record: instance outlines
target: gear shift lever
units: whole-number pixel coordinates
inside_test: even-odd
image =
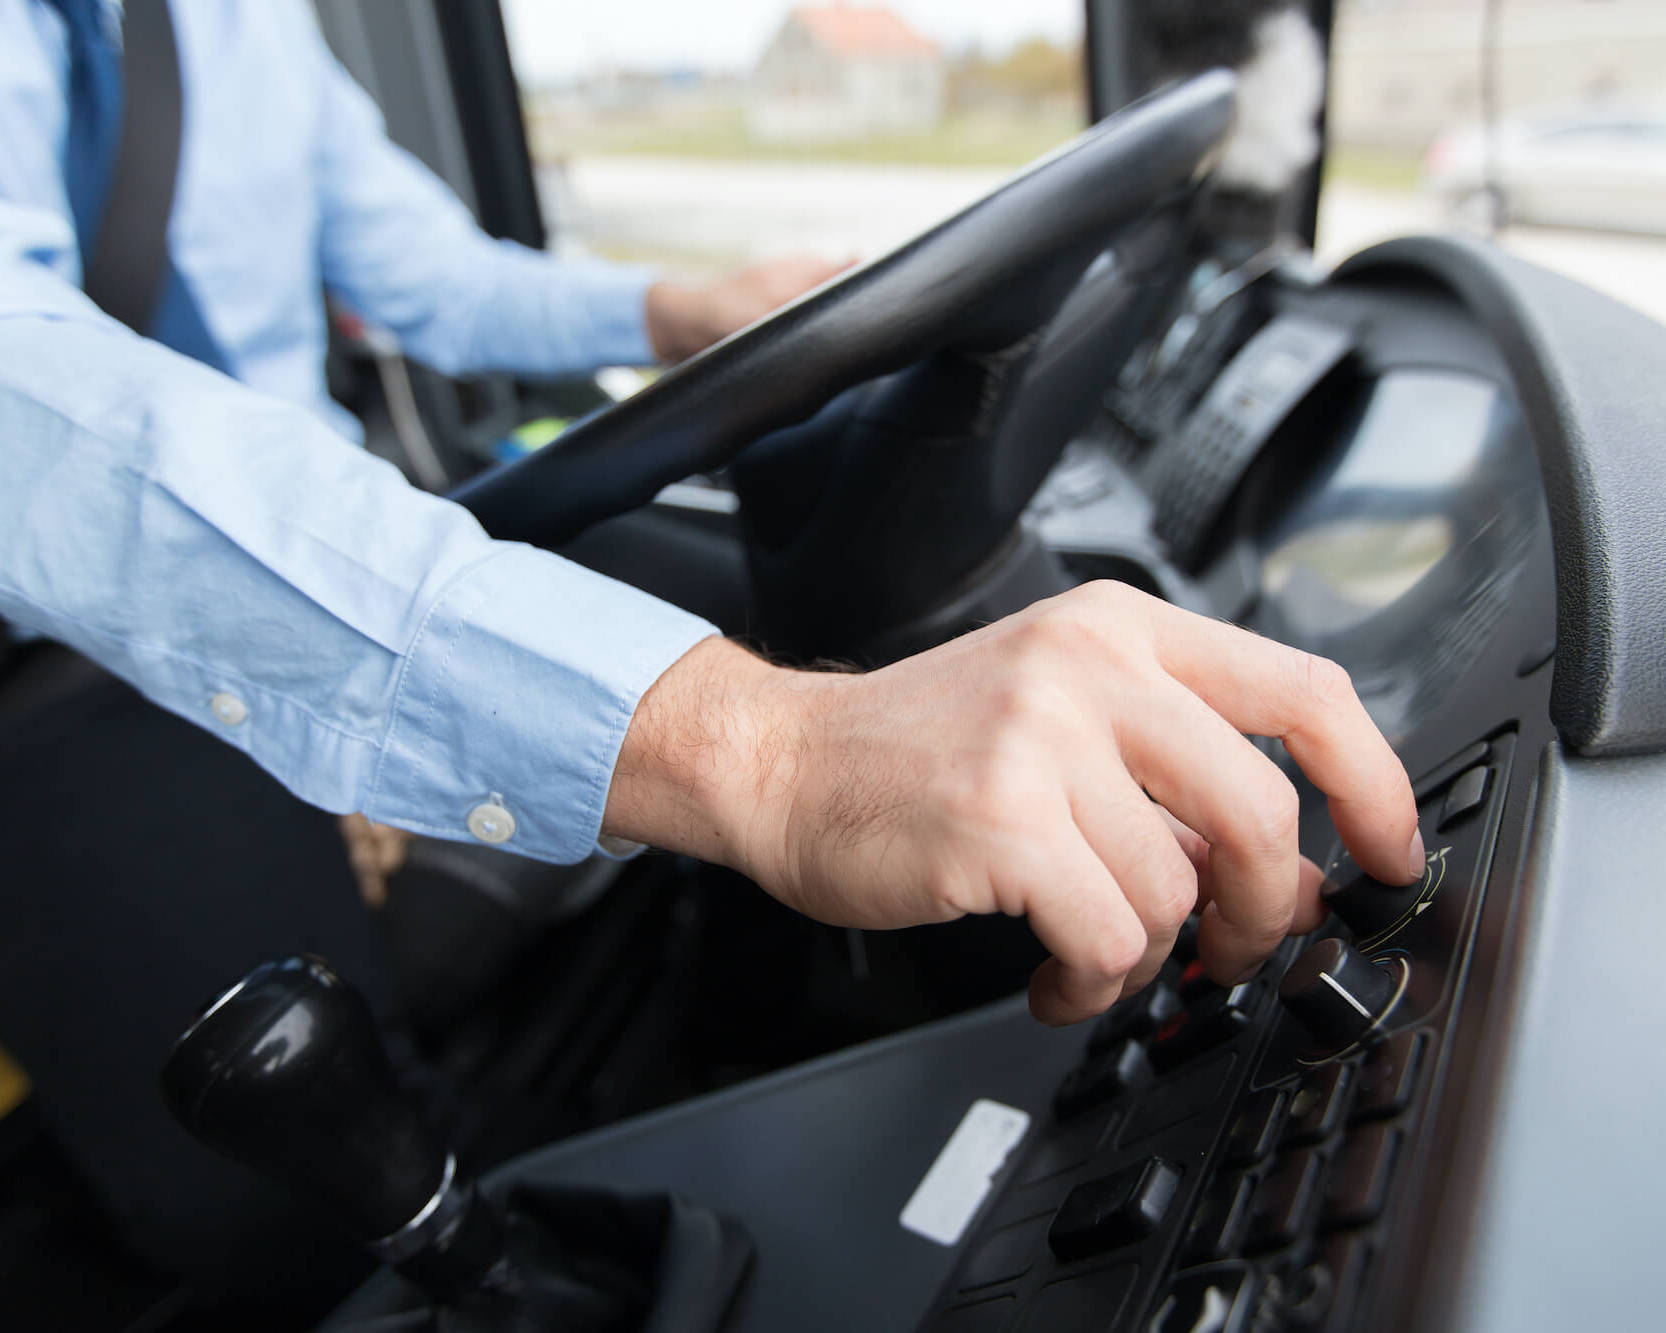
[[[364,999],[318,959],[294,957],[259,966],[218,998],[178,1040],[162,1072],[163,1093],[171,1110],[191,1135],[269,1179],[308,1194],[326,1207],[375,1253],[444,1303],[505,1282],[509,1276],[502,1224],[400,1092]]]

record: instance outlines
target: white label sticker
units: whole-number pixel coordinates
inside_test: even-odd
[[[1030,1116],[1025,1112],[990,1100],[980,1099],[973,1103],[904,1207],[899,1219],[902,1227],[946,1247],[956,1245],[990,1188],[991,1180],[1029,1128]]]

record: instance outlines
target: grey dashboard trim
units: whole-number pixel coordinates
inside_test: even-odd
[[[1457,1108],[1461,1126],[1436,1230],[1430,1238],[1432,1269],[1416,1327],[1478,1333],[1659,1327],[1662,1306],[1657,1273],[1661,1238],[1666,1235],[1666,1194],[1660,1174],[1666,1159],[1666,1062],[1660,1051],[1666,1007],[1654,945],[1666,937],[1666,893],[1660,892],[1666,841],[1666,756],[1585,759],[1553,743],[1544,754],[1515,921],[1504,949],[1514,960],[1485,1015],[1488,1065],[1467,1108]]]

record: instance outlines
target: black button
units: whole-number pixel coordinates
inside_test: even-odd
[[[1421,804],[1432,792],[1437,791],[1456,775],[1488,760],[1491,755],[1491,744],[1486,741],[1478,741],[1468,746],[1420,777],[1417,784],[1418,798]]]
[[[1362,1068],[1359,1089],[1352,1108],[1353,1118],[1397,1115],[1411,1103],[1415,1095],[1428,1044],[1428,1033],[1420,1031],[1398,1033],[1368,1054]]]
[[[1216,1183],[1195,1214],[1183,1248],[1184,1263],[1190,1264],[1208,1263],[1236,1256],[1242,1245],[1249,1220],[1256,1182],[1251,1175],[1234,1175]]]
[[[1185,1274],[1175,1279],[1156,1305],[1142,1333],[1195,1333],[1199,1329],[1211,1333],[1243,1333],[1250,1328],[1257,1301],[1258,1276],[1253,1270],[1241,1265],[1222,1265],[1213,1268]]]
[[[1308,1232],[1319,1199],[1324,1157],[1316,1149],[1301,1149],[1280,1158],[1273,1172],[1261,1183],[1254,1200],[1247,1245],[1253,1250],[1282,1249]]]
[[[931,1333],[1001,1333],[1016,1308],[1016,1299],[1004,1296],[946,1312],[930,1325]]]
[[[993,1231],[974,1249],[960,1271],[960,1288],[968,1289],[1011,1280],[1021,1276],[1029,1270],[1044,1246],[1049,1217],[1044,1215]]]
[[[1063,1119],[1150,1082],[1151,1070],[1144,1048],[1133,1039],[1126,1039],[1116,1046],[1098,1055],[1091,1055],[1065,1078],[1054,1099],[1055,1115]]]
[[[1286,1103],[1286,1094],[1280,1089],[1268,1087],[1244,1101],[1230,1129],[1224,1150],[1224,1159],[1228,1165],[1241,1166],[1258,1162],[1270,1152],[1276,1140]]]
[[[1089,1052],[1098,1054],[1127,1039],[1146,1036],[1179,1014],[1182,1008],[1179,996],[1171,987],[1160,982],[1154,982],[1138,994],[1118,1003],[1100,1019],[1089,1040]]]
[[[1041,1290],[1030,1304],[1022,1333],[1101,1333],[1116,1326],[1124,1304],[1138,1277],[1139,1268],[1132,1264],[1119,1264],[1109,1268],[1096,1270],[1053,1282]]]
[[[1400,1133],[1387,1124],[1377,1123],[1359,1127],[1346,1140],[1330,1176],[1325,1199],[1324,1224],[1329,1227],[1362,1225],[1376,1219],[1382,1213],[1400,1138]]]
[[[1292,1097],[1288,1117],[1284,1125],[1283,1138],[1286,1143],[1314,1142],[1327,1136],[1341,1124],[1354,1077],[1353,1068],[1347,1064],[1332,1062],[1313,1071],[1298,1086]]]
[[[1061,1261],[1068,1262],[1123,1246],[1143,1238],[1159,1227],[1177,1191],[1181,1176],[1178,1166],[1154,1157],[1109,1176],[1080,1184],[1069,1193],[1053,1220],[1047,1236],[1050,1246]]]
[[[1184,1013],[1159,1028],[1149,1047],[1150,1062],[1160,1070],[1170,1069],[1204,1052],[1232,1040],[1248,1027],[1258,1004],[1262,987],[1252,982],[1226,989],[1214,988]]]
[[[1401,928],[1410,920],[1430,878],[1429,871],[1410,885],[1387,885],[1369,876],[1354,863],[1350,855],[1343,853],[1328,867],[1321,899],[1325,906],[1350,928],[1356,940],[1369,947],[1369,942],[1378,940]]]
[[[1483,764],[1463,772],[1452,783],[1443,802],[1437,824],[1437,830],[1443,832],[1473,813],[1484,804],[1490,782],[1491,770]]]

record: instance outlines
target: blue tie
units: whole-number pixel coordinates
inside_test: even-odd
[[[69,118],[65,147],[65,183],[85,273],[100,232],[121,134],[125,92],[121,54],[113,8],[104,0],[46,0],[61,12],[67,27],[70,53]],[[170,259],[162,276],[160,292],[147,334],[165,345],[216,368],[228,367],[183,279]]]

